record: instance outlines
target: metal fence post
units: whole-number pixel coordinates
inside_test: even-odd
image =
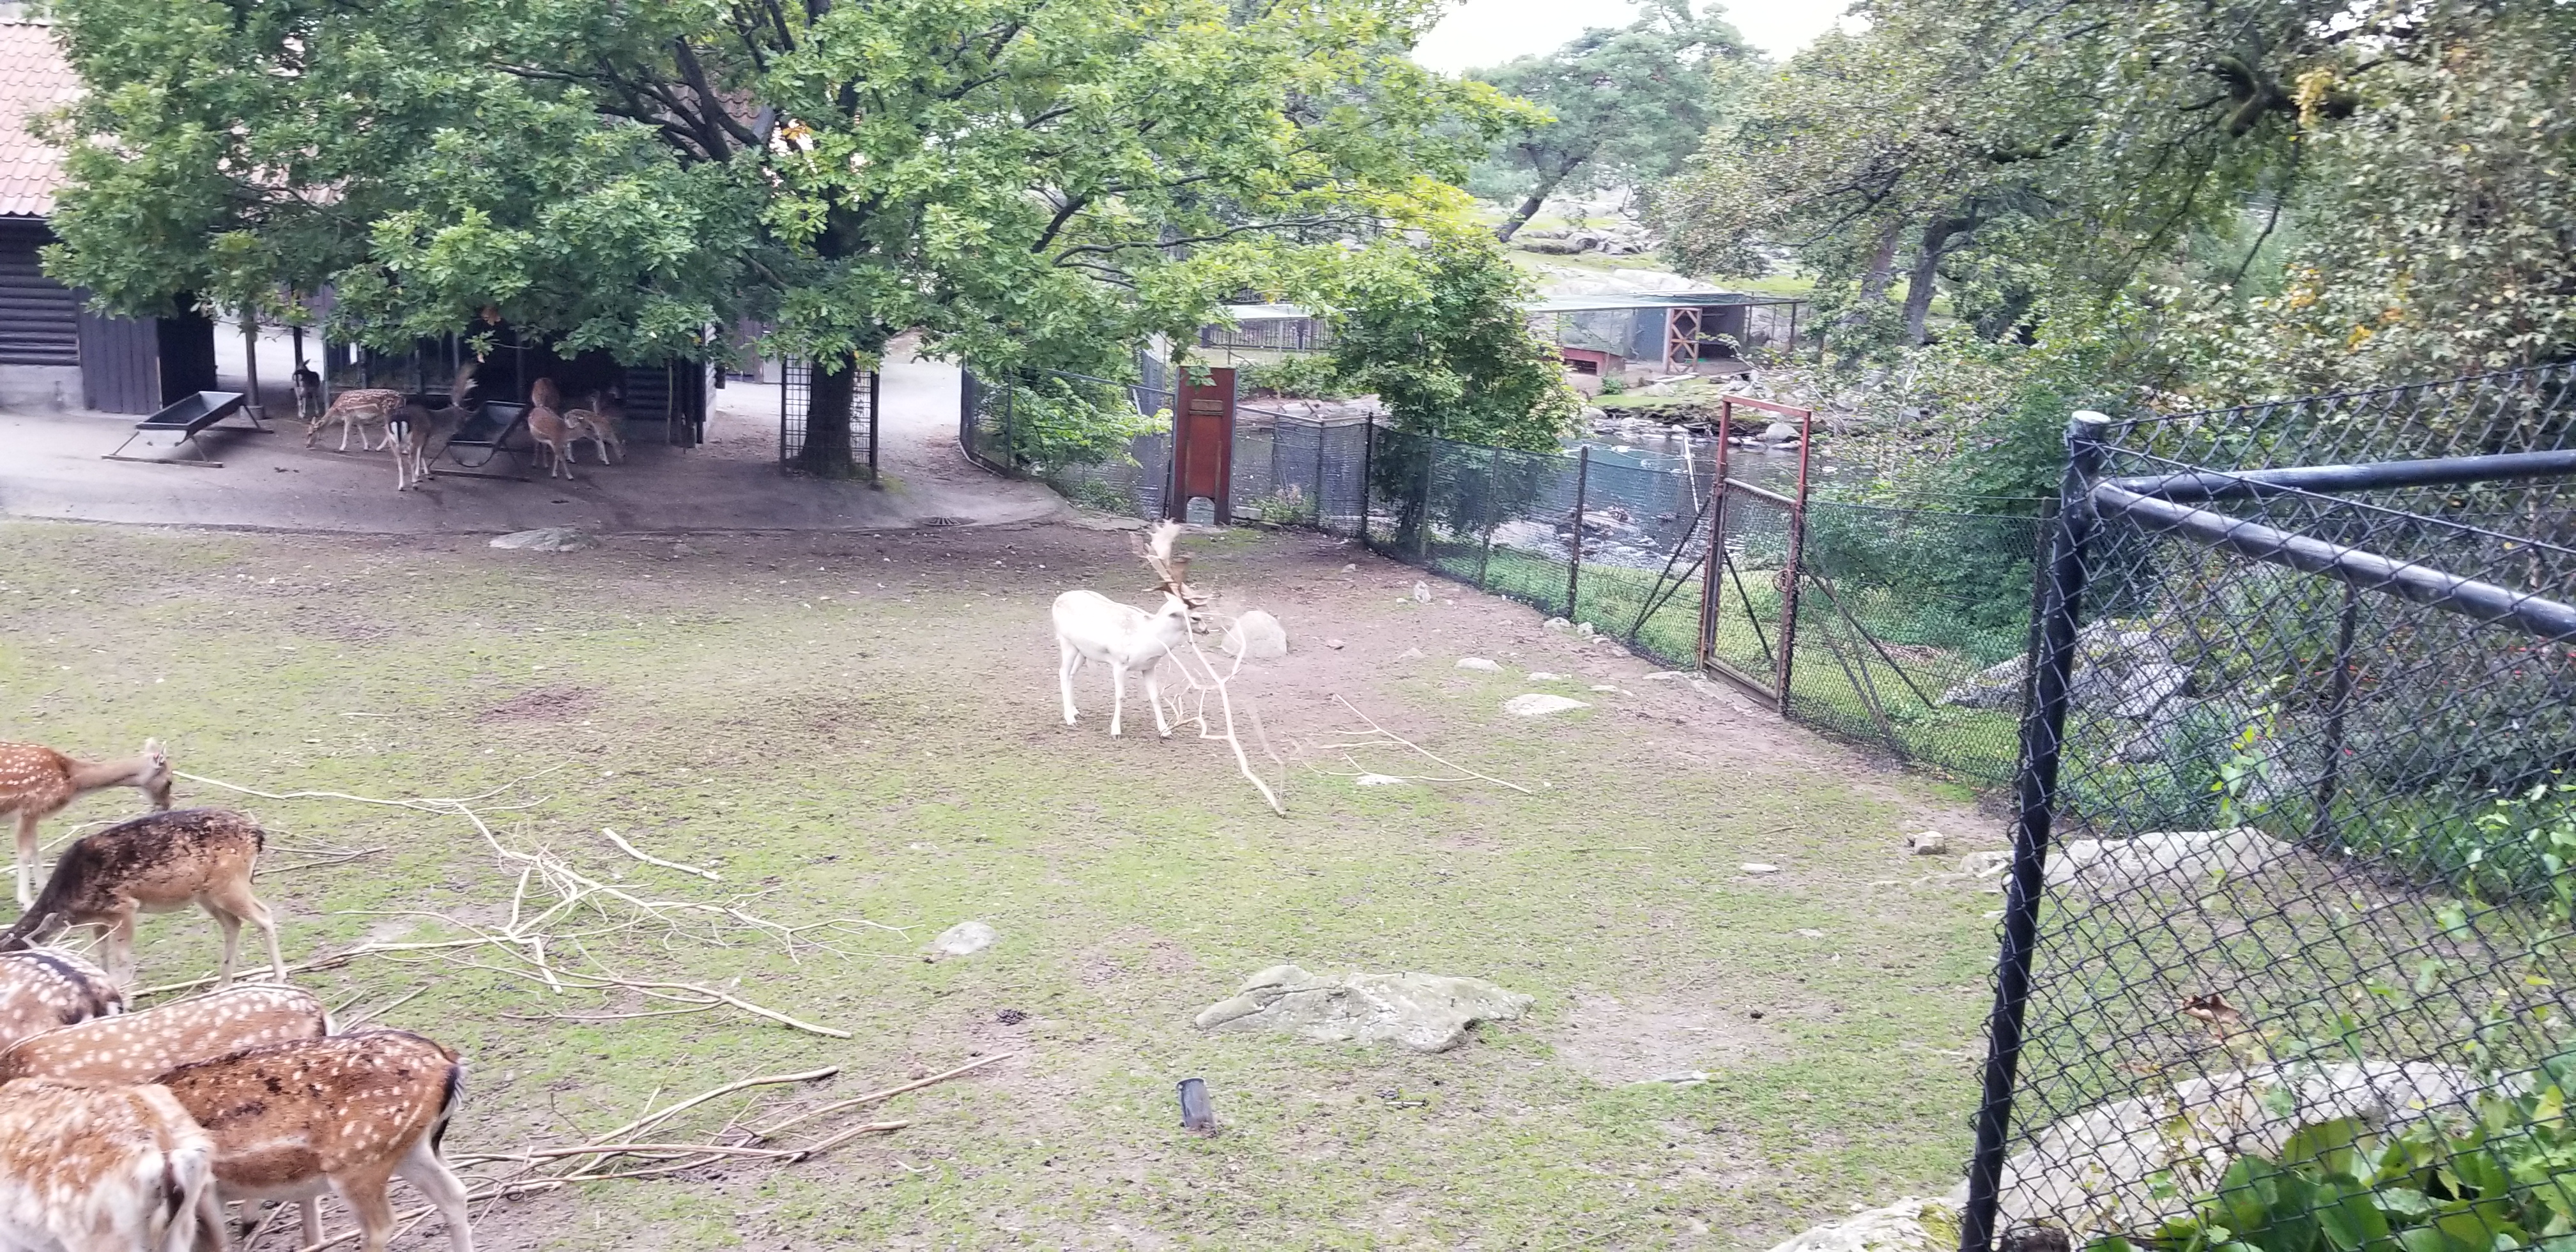
[[[1570,562],[1566,598],[1567,607],[1564,615],[1570,619],[1578,617],[1579,576],[1581,563],[1585,506],[1588,484],[1589,444],[1580,449],[1570,545]]]
[[[868,441],[868,464],[871,482],[881,482],[879,471],[879,443],[881,370],[870,370],[868,392],[869,414]]]
[[[1416,563],[1429,568],[1428,542],[1432,524],[1431,506],[1433,481],[1441,440],[1426,435],[1423,439],[1423,464],[1418,496],[1419,512],[1416,531],[1415,554]]]
[[[1359,484],[1357,533],[1365,549],[1371,548],[1369,528],[1375,434],[1375,412],[1366,415],[1363,442],[1362,471]]]
[[[1499,445],[1491,451],[1485,494],[1485,505],[1481,517],[1483,534],[1476,584],[1481,589],[1486,588],[1494,533],[1497,524],[1493,516],[1502,449]]]
[[[2323,837],[2333,829],[2332,809],[2339,787],[2347,713],[2353,686],[2352,658],[2360,605],[2360,588],[2349,582],[2343,584],[2343,600],[2324,736],[2324,757],[2315,800],[2316,808],[2310,827],[2311,837]]]
[[[1319,422],[1315,426],[1316,446],[1314,454],[1314,495],[1315,524],[1318,530],[1327,530],[1325,463],[1326,459],[1326,433],[1330,428]]]
[[[2022,723],[2021,761],[2016,780],[2012,858],[1980,1104],[1975,1120],[1975,1145],[1968,1173],[1968,1202],[1961,1216],[1961,1252],[1990,1252],[2009,1137],[2014,1089],[2058,786],[2065,724],[2070,710],[2088,546],[2098,525],[2090,494],[2105,455],[2101,440],[2111,419],[2097,412],[2077,413],[2067,433],[2069,461],[2062,485],[2049,562],[2037,575],[2044,580],[2036,652],[2031,661],[2032,699]]]
[[[1706,509],[1710,514],[1710,534],[1703,585],[1703,593],[1696,669],[1704,673],[1713,654],[1723,589],[1720,573],[1726,558],[1725,549],[1726,525],[1725,512],[1729,469],[1729,450],[1732,402],[1722,399],[1715,452],[1716,464]]]
[[[1780,646],[1776,661],[1775,677],[1777,709],[1785,717],[1791,713],[1804,535],[1809,492],[1813,418],[1811,413],[1800,425],[1799,471],[1795,506],[1789,510],[1788,542],[1780,581],[1781,605]]]

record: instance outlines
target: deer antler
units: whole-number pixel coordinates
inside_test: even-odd
[[[1186,572],[1191,559],[1174,551],[1176,540],[1182,529],[1178,523],[1167,520],[1154,525],[1138,548],[1140,557],[1161,581],[1157,589],[1172,593],[1194,609],[1207,602],[1186,583]]]

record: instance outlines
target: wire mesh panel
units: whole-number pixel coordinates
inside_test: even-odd
[[[792,358],[782,361],[780,394],[781,410],[779,455],[782,462],[794,462],[804,453],[815,375],[809,362]],[[862,371],[854,378],[849,417],[850,445],[856,456],[873,466],[876,452],[872,443],[880,379],[875,371]]]
[[[1983,1250],[1990,1234],[2049,1229],[2104,1248],[2386,1249],[2429,1252],[2565,1247],[2576,1226],[2570,952],[2576,881],[2576,575],[2566,494],[2576,475],[2566,370],[2556,368],[2156,420],[2082,424],[2043,586],[1986,1091],[1961,1246]]]

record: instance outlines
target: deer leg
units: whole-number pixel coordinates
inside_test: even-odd
[[[111,982],[121,988],[131,988],[135,980],[132,946],[135,924],[135,907],[129,902],[105,927],[106,964]]]
[[[473,1252],[470,1213],[467,1206],[465,1187],[440,1157],[429,1141],[436,1134],[434,1130],[418,1138],[402,1161],[395,1166],[396,1174],[412,1184],[440,1213],[448,1228],[452,1252]]]
[[[220,927],[222,934],[221,958],[217,986],[222,989],[231,985],[238,956],[241,917],[207,899],[201,898],[200,903]]]
[[[1081,660],[1079,652],[1070,644],[1060,639],[1060,659],[1059,676],[1062,701],[1063,720],[1068,727],[1076,724],[1076,710],[1073,697],[1073,676],[1078,670]]]
[[[355,423],[349,420],[345,420],[340,423],[341,431],[339,451],[344,452],[348,451],[351,432],[351,428]],[[361,451],[365,449],[365,437],[362,431],[360,435]]]
[[[21,910],[33,904],[32,876],[39,849],[37,837],[37,815],[32,812],[21,812],[18,816],[16,840],[17,894]]]
[[[320,1243],[326,1238],[319,1195],[303,1198],[299,1204],[299,1216],[301,1224],[298,1234],[298,1247],[307,1247]]]
[[[1110,662],[1113,676],[1113,711],[1110,726],[1110,734],[1114,737],[1121,736],[1121,719],[1127,672],[1125,666],[1114,660]]]
[[[1169,738],[1172,728],[1160,699],[1159,680],[1160,658],[1145,670],[1145,683],[1146,695],[1153,708],[1159,737]]]
[[[346,1205],[352,1210],[360,1230],[360,1245],[362,1252],[384,1252],[390,1240],[394,1223],[394,1213],[387,1195],[387,1183],[391,1170],[385,1167],[373,1167],[365,1171],[331,1178],[332,1185]]]
[[[272,913],[251,891],[246,878],[223,884],[217,888],[215,905],[208,905],[211,913],[219,904],[224,914],[233,917],[233,925],[227,929],[227,971],[231,966],[232,948],[239,921],[245,919],[262,931],[275,982],[283,983],[287,981]]]

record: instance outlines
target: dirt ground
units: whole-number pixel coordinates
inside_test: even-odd
[[[668,1006],[630,993],[565,992],[487,962],[372,956],[301,978],[333,1003],[456,1046],[471,1066],[453,1153],[575,1142],[735,1078],[839,1066],[834,1079],[711,1101],[656,1133],[703,1137],[1004,1052],[1008,1059],[856,1115],[909,1123],[797,1164],[752,1161],[490,1204],[476,1225],[484,1248],[1762,1248],[1816,1220],[1950,1185],[1964,1157],[1996,898],[1905,852],[1904,833],[1937,826],[1964,852],[2001,841],[1959,790],[1901,773],[1614,649],[1543,630],[1534,612],[1436,580],[1416,604],[1416,572],[1309,533],[1193,535],[1194,579],[1286,621],[1293,650],[1241,676],[1289,813],[1274,817],[1214,741],[1157,738],[1140,699],[1120,740],[1106,736],[1106,678],[1085,673],[1079,726],[1059,722],[1047,604],[1070,586],[1141,602],[1147,579],[1120,533],[1065,524],[873,534],[633,536],[567,555],[492,551],[482,539],[202,532],[16,522],[0,526],[0,735],[102,756],[160,735],[183,771],[266,791],[329,790],[383,798],[473,795],[537,773],[490,801],[496,836],[652,897],[727,904],[795,926],[857,918],[794,955],[744,928],[704,942],[638,927],[588,939],[582,955],[629,978],[711,986],[853,1037],[825,1039],[733,1010],[580,1022]],[[247,808],[277,841],[260,889],[280,911],[288,960],[502,924],[518,878],[460,818],[338,800],[261,800],[183,781],[179,802]],[[1318,971],[1406,969],[1486,977],[1537,1002],[1444,1055],[1193,1029],[1190,1018],[1260,968],[1287,961]],[[147,983],[211,970],[212,924],[177,914],[146,921],[140,950]],[[1352,774],[1456,775],[1393,747],[1336,752],[1358,720],[1336,697],[1435,754],[1496,779],[1355,787]],[[1179,1130],[1173,1084],[1205,1078],[1223,1133],[1205,1140]],[[93,795],[47,826],[49,839],[130,814],[132,792]],[[932,936],[975,919],[1001,936],[972,957],[924,961]],[[1552,690],[1592,706],[1542,721],[1505,715],[1503,699]],[[713,883],[628,858],[600,831],[721,876]],[[434,1221],[396,1246],[445,1247]]]

